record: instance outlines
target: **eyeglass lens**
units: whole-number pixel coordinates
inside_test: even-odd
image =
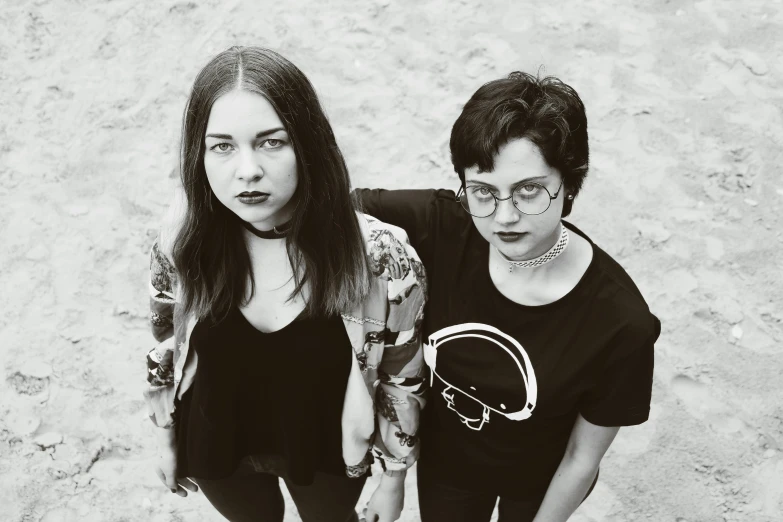
[[[516,188],[512,194],[512,202],[520,212],[530,215],[536,215],[545,212],[551,204],[551,196],[546,187],[536,183],[527,183]],[[460,199],[461,204],[467,212],[476,217],[487,217],[494,213],[498,204],[497,194],[493,193],[489,188],[482,186],[468,186],[462,192]]]

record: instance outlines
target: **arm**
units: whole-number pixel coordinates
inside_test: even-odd
[[[373,443],[373,455],[379,460],[384,473],[379,487],[368,505],[367,522],[397,520],[403,507],[405,473],[418,457],[419,445],[417,436],[421,408],[425,405],[424,394],[427,387],[421,341],[421,326],[426,293],[426,282],[424,268],[402,230],[371,221],[372,233],[370,244],[371,256],[379,262],[372,267],[387,280],[387,298],[388,302],[383,355],[378,369],[379,379],[375,392],[377,419],[376,431]]]
[[[596,476],[600,462],[621,427],[641,424],[648,418],[654,365],[653,346],[660,329],[657,319],[652,315],[622,330],[615,341],[616,346],[609,352],[599,384],[585,394],[564,455],[558,468],[550,483],[534,522],[566,521],[583,500]]]
[[[175,333],[175,311],[177,288],[177,276],[171,257],[174,240],[184,219],[187,205],[183,191],[178,188],[163,219],[159,234],[150,251],[150,274],[149,287],[150,319],[153,336],[158,343],[147,355],[147,385],[144,392],[150,418],[158,428],[171,428],[173,424],[175,386],[174,377],[175,350],[177,341],[181,336]],[[178,317],[177,323],[181,329],[182,318]]]
[[[174,326],[173,322],[175,302],[174,292],[175,278],[173,265],[162,252],[158,240],[153,244],[150,254],[150,319],[153,335],[159,344],[147,353],[147,387],[144,393],[148,408],[150,418],[156,426],[169,429],[173,423],[167,407],[169,398],[173,402],[174,377],[173,373],[174,359]]]
[[[432,190],[396,190],[374,189],[356,189],[352,192],[359,210],[382,221],[403,229],[406,233],[411,244],[422,258],[422,249],[428,237],[430,214],[433,200],[438,191]]]
[[[579,414],[573,429],[563,459],[550,483],[541,506],[533,522],[565,522],[582,502],[597,474],[600,462],[619,430],[619,427],[605,427],[592,424]]]
[[[175,390],[174,375],[174,347],[175,343],[174,324],[175,295],[174,290],[176,283],[173,265],[161,251],[159,239],[153,245],[150,255],[150,319],[153,335],[160,343],[147,354],[147,385],[144,394],[148,407],[150,418],[157,427],[154,431],[157,444],[157,458],[155,470],[159,478],[172,492],[184,497],[188,491],[194,492],[198,489],[192,481],[177,478],[176,445],[176,431],[174,427],[173,407]]]

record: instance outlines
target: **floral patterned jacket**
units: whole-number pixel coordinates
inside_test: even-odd
[[[344,402],[342,421],[343,455],[348,476],[362,476],[375,456],[385,471],[403,470],[411,466],[418,456],[418,431],[420,412],[425,403],[424,393],[427,386],[421,345],[421,326],[426,295],[425,270],[403,230],[362,214],[358,214],[366,245],[370,267],[373,276],[370,295],[341,315],[355,355]],[[195,350],[189,350],[189,336],[196,323],[195,317],[185,317],[176,305],[178,297],[177,276],[165,245],[171,242],[163,230],[151,250],[150,304],[153,335],[159,344],[147,354],[148,385],[144,393],[151,420],[160,428],[171,428],[177,419],[176,405],[193,382],[198,362]]]

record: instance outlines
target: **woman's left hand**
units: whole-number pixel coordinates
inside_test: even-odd
[[[365,510],[365,522],[392,522],[398,520],[401,514],[404,503],[404,484],[385,485],[382,481],[380,486],[376,490],[371,497]]]

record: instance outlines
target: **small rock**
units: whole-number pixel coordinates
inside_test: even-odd
[[[710,308],[712,312],[721,316],[731,324],[733,325],[742,321],[744,317],[744,314],[742,309],[738,302],[728,297],[722,296],[711,304]]]
[[[743,334],[743,330],[742,329],[739,325],[735,325],[732,329],[731,332],[732,336],[738,340],[742,338]]]
[[[763,457],[768,459],[774,457],[776,454],[777,453],[775,449],[769,448],[771,449],[768,449],[764,452]]]
[[[31,360],[24,363],[20,369],[20,373],[26,376],[33,377],[39,379],[44,379],[51,376],[52,372],[52,366],[47,362],[39,360]]]
[[[713,237],[705,237],[706,251],[708,256],[715,261],[719,261],[723,257],[724,253],[724,248],[723,243],[720,239]]]
[[[44,259],[49,255],[49,251],[44,245],[38,245],[33,248],[26,253],[26,258],[30,260],[37,261]]]
[[[78,487],[85,487],[89,485],[93,478],[93,477],[88,474],[81,473],[74,475],[74,479]]]
[[[61,461],[64,463],[78,463],[83,457],[82,451],[73,444],[73,439],[63,439],[63,441],[54,448],[52,458],[57,461]]]
[[[65,209],[68,214],[73,217],[78,217],[89,213],[89,208],[85,206],[81,205],[71,205]]]
[[[663,227],[662,223],[652,220],[639,218],[632,221],[643,237],[657,243],[662,243],[666,241],[671,237],[671,233]]]
[[[23,442],[19,446],[15,447],[15,450],[18,455],[25,457],[30,457],[39,453],[40,453],[40,447],[34,444]]]
[[[62,443],[64,437],[59,433],[53,432],[49,432],[37,436],[34,440],[35,443],[44,448],[54,447],[55,446]]]
[[[41,423],[41,419],[35,416],[22,414],[20,415],[13,415],[6,419],[6,424],[15,434],[24,436],[34,433],[39,427]]]
[[[754,207],[758,206],[758,202],[752,199],[744,199],[744,202],[748,205],[752,207]]]
[[[760,57],[753,53],[747,52],[742,55],[742,62],[754,75],[761,76],[765,75],[769,72],[769,68],[765,61]]]
[[[7,380],[17,393],[24,395],[36,395],[41,393],[47,389],[48,379],[42,379],[22,374],[23,373],[17,371]]]
[[[51,467],[47,469],[47,473],[55,480],[61,480],[67,478],[67,473],[65,470],[55,467]]]

